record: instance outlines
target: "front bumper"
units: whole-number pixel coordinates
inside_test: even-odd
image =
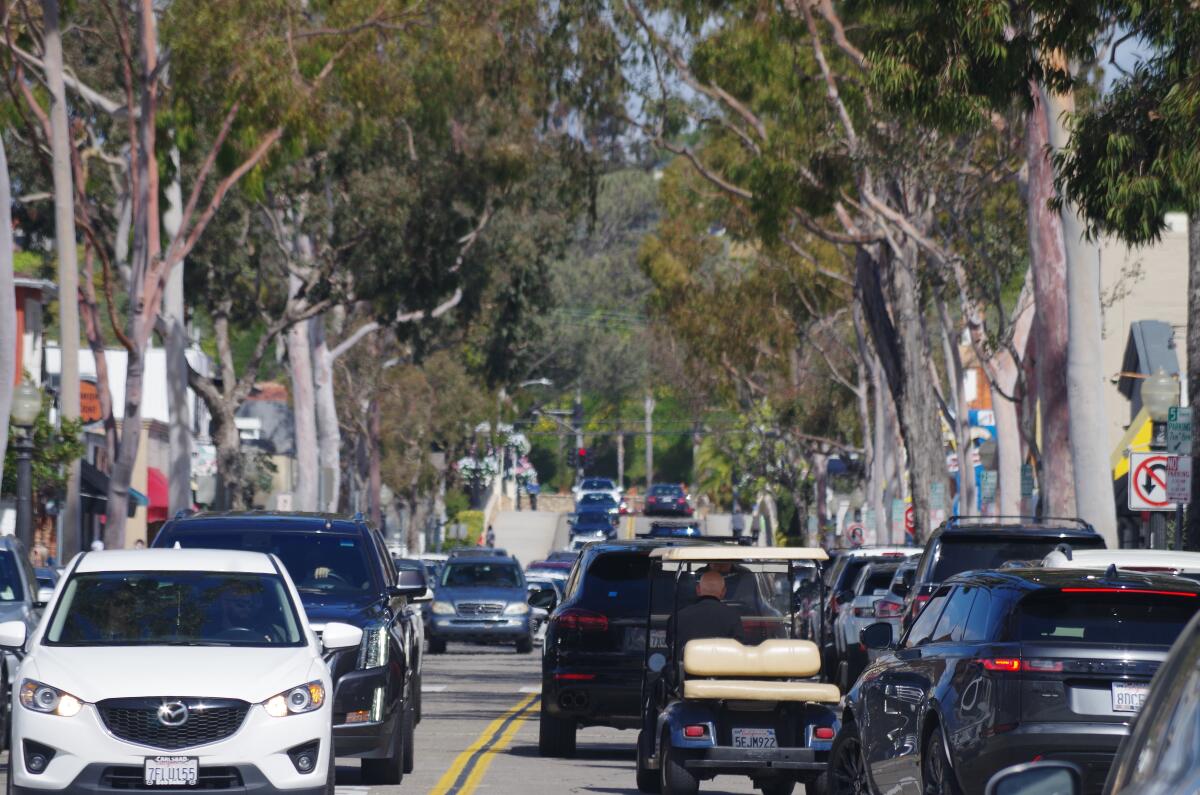
[[[427,637],[431,639],[489,644],[511,643],[523,639],[532,639],[529,614],[521,616],[489,618],[466,618],[455,616],[433,616]]]
[[[140,772],[140,768],[134,767],[130,768],[94,763],[86,766],[68,786],[67,791],[74,794],[90,795],[94,793],[127,793],[133,788],[125,784],[113,784],[123,779],[128,782],[128,775],[134,771]],[[228,769],[231,779],[241,783],[233,786],[222,786],[219,791],[227,793],[254,793],[258,795],[271,795],[275,793],[286,793],[290,795],[323,795],[326,791],[324,783],[300,788],[280,788],[271,784],[254,765],[240,765]],[[14,785],[12,792],[18,795],[31,795],[48,791],[44,789]],[[169,792],[175,790],[191,792],[204,786],[195,787],[158,787],[153,789]]]
[[[251,706],[240,728],[226,739],[193,748],[165,750],[144,746],[116,738],[107,729],[95,706],[88,703],[78,714],[70,718],[36,713],[18,706],[12,716],[13,782],[15,792],[67,791],[72,792],[117,792],[125,790],[104,784],[104,772],[110,768],[142,769],[147,756],[196,756],[202,776],[210,768],[233,768],[240,772],[241,788],[229,788],[230,792],[278,792],[303,793],[323,791],[331,758],[330,709],[326,707],[309,713],[278,718],[269,717],[261,705]],[[34,775],[26,770],[22,750],[26,739],[54,749],[55,754],[42,773]],[[287,751],[313,741],[319,741],[318,763],[310,773],[298,773]]]
[[[381,667],[349,671],[338,677],[334,685],[333,742],[337,756],[365,758],[386,757],[393,752],[393,733],[398,730],[402,704],[398,701],[400,690],[389,682],[388,667]],[[355,723],[345,723],[349,714],[363,711],[368,712],[368,720]]]

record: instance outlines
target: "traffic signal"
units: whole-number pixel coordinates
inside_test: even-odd
[[[575,448],[571,448],[568,453],[568,464],[570,468],[576,468],[578,465],[578,459],[577,452]]]
[[[588,452],[586,448],[580,447],[577,452],[578,467],[586,472],[588,456]]]

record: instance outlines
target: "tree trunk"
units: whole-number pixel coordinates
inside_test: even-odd
[[[85,250],[84,267],[80,303],[84,332],[94,359],[98,400],[105,438],[105,467],[110,469],[117,456],[118,436],[116,422],[113,412],[112,396],[102,329],[103,322],[97,302],[94,285],[94,261],[95,253],[89,245]]]
[[[975,485],[968,402],[965,393],[965,371],[954,330],[944,301],[939,296],[936,300],[950,390],[948,398],[954,409],[954,429],[959,467],[958,515],[971,516],[977,514],[977,501]],[[942,505],[942,510],[948,506]]]
[[[218,473],[218,504],[228,510],[244,510],[248,507],[244,474],[244,460],[242,452],[240,435],[235,422],[235,409],[231,406],[223,403],[215,405],[206,401],[206,405],[212,415],[212,429],[216,450]]]
[[[1049,122],[1035,91],[1035,106],[1026,117],[1026,153],[1028,172],[1028,222],[1036,311],[1035,317],[1037,394],[1041,418],[1040,501],[1045,514],[1053,516],[1073,516],[1076,510],[1073,455],[1071,444],[1067,377],[1068,331],[1069,327],[1066,253],[1060,216],[1047,204],[1054,195],[1053,168],[1047,153],[1050,143]],[[1106,433],[1096,431],[1097,436],[1107,438]]]
[[[16,349],[20,342],[17,338],[14,274],[14,251],[11,214],[12,202],[11,186],[4,143],[0,136],[0,481],[2,481],[5,456],[9,432],[9,421],[14,388],[20,374],[16,372]]]
[[[1001,515],[1021,515],[1026,511],[1021,493],[1021,468],[1024,462],[1023,447],[1018,410],[1018,401],[1024,402],[1025,394],[1017,395],[1021,363],[1013,358],[1011,351],[1025,351],[1035,314],[1032,302],[1032,274],[1027,273],[1026,283],[1018,300],[1018,314],[1013,318],[1010,348],[1002,349],[990,358],[989,376],[993,386],[993,412],[995,417],[998,458],[998,483],[997,512]]]
[[[623,493],[625,489],[624,477],[625,469],[625,437],[622,429],[618,427],[616,435],[617,457],[617,486]],[[618,417],[620,413],[618,409]]]
[[[296,323],[286,331],[286,346],[292,385],[292,395],[295,433],[296,481],[294,486],[293,505],[295,510],[308,512],[317,511],[318,495],[318,456],[315,400],[311,350],[307,323]],[[294,275],[289,277],[289,294],[294,298],[300,286],[300,280]]]
[[[72,145],[68,121],[64,82],[62,45],[57,0],[43,0],[45,72],[51,99],[50,117],[51,131],[52,171],[54,188],[56,249],[58,263],[58,280],[61,369],[58,406],[62,419],[78,420],[80,409],[79,362],[78,260],[74,210],[74,190],[70,150]],[[68,561],[77,551],[80,523],[80,462],[72,461],[68,466],[66,497],[63,507],[63,546],[59,556]]]
[[[1119,546],[1112,473],[1109,466],[1108,425],[1103,351],[1099,259],[1097,247],[1086,239],[1085,228],[1074,204],[1066,203],[1061,212],[1066,258],[1069,331],[1068,335],[1067,378],[1070,435],[1076,498],[1075,515],[1090,523],[1105,539],[1111,549]],[[1073,96],[1042,92],[1052,147],[1059,152],[1068,145],[1070,134],[1065,125],[1065,116],[1074,110]]]
[[[167,373],[169,454],[168,471],[168,508],[170,516],[192,506],[191,479],[191,421],[188,402],[188,364],[186,360],[187,339],[184,288],[184,262],[179,262],[168,274],[162,313],[167,332],[164,342]],[[164,191],[167,204],[162,220],[165,232],[171,240],[179,233],[183,206],[179,173],[180,164],[178,147],[172,147],[170,155],[176,174]]]
[[[646,391],[644,404],[645,412],[645,445],[646,493],[648,494],[653,483],[653,413],[655,402],[651,391]]]
[[[321,316],[310,320],[310,338],[314,371],[319,475],[321,486],[321,504],[319,510],[327,512],[337,512],[340,501],[341,469],[340,454],[341,436],[334,389],[333,360],[325,334],[325,318]]]
[[[873,421],[872,425],[873,443],[873,452],[871,463],[870,503],[875,516],[876,544],[886,537],[892,544],[888,510],[890,506],[887,499],[890,473],[887,464],[887,456],[891,454],[888,436],[890,426],[886,404],[890,399],[883,382],[881,369],[872,351],[870,358],[870,369]]]
[[[370,520],[373,526],[381,529],[382,510],[381,449],[381,430],[382,416],[381,403],[376,396],[371,401],[369,408],[369,435],[370,439],[369,450],[368,473],[369,484],[368,493]]]
[[[809,532],[806,517],[800,513],[801,504],[797,501],[796,509],[800,532],[806,546],[811,547],[821,546],[825,530],[828,512],[827,499],[828,456],[824,453],[816,453],[811,456],[814,489],[813,502],[816,516],[815,531]]]
[[[1200,406],[1200,211],[1191,211],[1188,216],[1188,310],[1187,343],[1188,405],[1195,407]],[[1187,549],[1193,551],[1200,550],[1200,475],[1193,473],[1191,488],[1191,499],[1187,513]],[[1200,431],[1197,427],[1198,423],[1194,418],[1191,452],[1194,466],[1200,460]]]

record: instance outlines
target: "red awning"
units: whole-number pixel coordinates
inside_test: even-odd
[[[160,470],[153,467],[147,467],[147,495],[148,499],[147,516],[147,522],[165,521],[168,517],[169,496],[167,476]]]

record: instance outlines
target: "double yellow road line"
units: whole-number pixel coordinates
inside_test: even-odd
[[[457,756],[452,764],[428,795],[468,795],[475,790],[483,778],[495,755],[508,746],[540,695],[535,693],[528,695],[489,724],[481,734],[470,746]]]

